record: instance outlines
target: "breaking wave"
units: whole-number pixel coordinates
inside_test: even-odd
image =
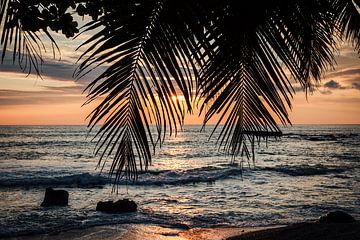
[[[65,186],[72,187],[72,186],[76,187],[95,186],[104,185],[109,183],[109,179],[106,177],[98,175],[92,175],[88,173],[83,173],[81,174],[77,174],[64,176],[50,177],[40,177],[22,178],[18,178],[10,177],[7,179],[1,178],[0,187],[15,187],[48,186]]]
[[[341,134],[310,134],[284,133],[283,136],[289,138],[294,139],[298,139],[312,141],[335,141],[345,139],[352,139],[360,137],[358,136],[360,135],[355,133]]]
[[[194,169],[183,171],[174,171],[170,170],[160,171],[150,171],[139,175],[137,181],[129,181],[125,179],[121,179],[119,183],[121,185],[175,185],[192,184],[206,182],[214,182],[218,180],[241,174],[241,168],[229,168],[207,167]],[[22,178],[7,177],[9,179],[0,178],[0,187],[9,187],[52,186],[81,187],[96,187],[112,183],[112,179],[104,175],[94,175],[87,173],[80,174],[77,174],[64,176],[52,177]]]
[[[298,166],[283,165],[279,166],[271,167],[265,167],[250,169],[242,169],[239,167],[205,167],[181,171],[166,170],[158,171],[149,171],[145,173],[140,173],[136,181],[130,181],[124,178],[117,183],[120,185],[142,185],[146,186],[157,185],[178,185],[202,183],[211,183],[220,180],[229,178],[233,176],[240,176],[244,170],[248,173],[263,171],[268,171],[293,176],[308,176],[332,174],[339,174],[349,169],[319,165],[296,165]],[[72,175],[52,177],[15,178],[12,176],[4,179],[0,177],[0,187],[28,187],[55,186],[78,187],[97,187],[113,183],[112,179],[105,175],[93,174],[86,173]]]
[[[269,167],[261,168],[261,170],[276,172],[284,174],[291,176],[307,176],[322,175],[338,173],[341,173],[349,169],[342,167],[343,168],[320,165],[312,165],[314,166],[306,165],[301,165],[293,166],[285,165],[282,165],[274,167]]]

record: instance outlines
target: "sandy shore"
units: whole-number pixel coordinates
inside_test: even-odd
[[[360,222],[350,223],[345,224],[335,223],[301,223],[288,226],[271,229],[264,229],[259,231],[242,234],[228,238],[228,240],[289,240],[287,239],[296,240],[360,240]]]
[[[230,228],[195,228],[187,230],[174,228],[171,228],[153,225],[139,224],[124,224],[120,225],[101,226],[84,229],[71,230],[66,232],[62,232],[55,234],[46,234],[9,238],[9,240],[61,240],[65,239],[90,240],[100,239],[109,240],[188,240],[220,240],[246,233],[274,228],[279,226],[268,227]]]
[[[65,239],[90,240],[100,239],[111,240],[144,240],[148,239],[155,240],[222,240],[226,239],[233,240],[285,240],[289,239],[296,240],[333,240],[337,239],[355,240],[359,239],[360,233],[360,222],[350,224],[337,224],[315,223],[301,223],[288,226],[249,227],[241,228],[242,227],[226,228],[196,228],[188,230],[179,229],[143,224],[138,224],[102,226],[85,229],[68,231],[55,234],[47,234],[9,238],[10,240],[61,240]]]

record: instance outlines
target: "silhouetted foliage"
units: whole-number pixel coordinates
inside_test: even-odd
[[[96,31],[93,35],[79,47],[85,46],[76,75],[80,77],[99,66],[107,66],[106,70],[88,86],[88,103],[100,97],[104,100],[90,114],[89,126],[94,126],[104,119],[103,124],[98,132],[99,140],[97,148],[101,153],[100,163],[104,165],[106,157],[113,156],[110,172],[114,175],[116,182],[124,173],[131,178],[136,178],[138,168],[146,170],[151,160],[151,147],[163,141],[167,128],[172,132],[182,125],[185,113],[192,111],[194,105],[198,105],[205,115],[204,124],[217,115],[224,125],[219,136],[219,143],[226,151],[234,156],[240,155],[253,156],[254,142],[261,137],[280,136],[281,132],[276,122],[277,118],[283,125],[289,124],[288,112],[294,92],[292,83],[297,82],[307,91],[313,83],[319,80],[326,69],[334,64],[334,54],[340,41],[352,41],[356,50],[360,49],[360,18],[358,10],[359,0],[270,0],[266,1],[206,0],[185,0],[181,1],[151,0],[97,0],[78,1],[62,0],[1,0],[0,12],[2,59],[11,45],[14,60],[18,60],[21,66],[30,72],[33,67],[37,73],[42,60],[41,54],[43,34],[57,47],[50,33],[59,31],[70,39],[80,32],[78,21],[83,17],[90,18],[82,28],[82,32]],[[172,95],[184,95],[185,103],[171,100]],[[149,128],[152,123],[157,127],[155,135]]]

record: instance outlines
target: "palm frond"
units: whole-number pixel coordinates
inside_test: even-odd
[[[28,70],[30,74],[33,68],[37,74],[40,75],[40,66],[42,65],[43,61],[41,53],[44,47],[39,41],[39,37],[36,33],[23,31],[23,29],[18,17],[21,14],[16,11],[21,11],[21,7],[20,3],[18,8],[13,5],[19,4],[16,1],[6,0],[1,4],[0,15],[0,25],[3,29],[1,36],[0,44],[3,46],[2,51],[1,61],[3,61],[9,45],[13,46],[12,53],[13,51],[13,63],[16,59],[21,67],[24,71]]]
[[[335,63],[333,53],[336,48],[336,16],[337,10],[330,1],[290,1],[274,0],[263,4],[258,1],[253,1],[246,4],[234,1],[228,1],[215,13],[210,27],[209,34],[213,34],[213,52],[201,70],[200,96],[204,98],[201,110],[206,112],[204,124],[216,116],[220,116],[214,131],[224,121],[224,125],[218,140],[225,150],[233,155],[245,154],[249,156],[248,143],[253,147],[255,137],[281,136],[281,132],[274,117],[275,115],[283,125],[289,124],[288,111],[291,107],[291,99],[294,93],[290,79],[293,79],[301,84],[305,90],[311,88],[313,80],[318,81],[326,69]]]
[[[110,171],[116,181],[124,174],[132,179],[136,178],[137,169],[146,170],[151,160],[150,146],[162,141],[166,130],[170,129],[170,134],[183,124],[184,113],[191,110],[191,104],[193,84],[193,73],[189,70],[190,64],[187,60],[190,52],[180,46],[185,41],[175,34],[176,29],[172,28],[163,18],[167,14],[164,1],[144,1],[135,4],[131,1],[121,1],[104,10],[106,14],[88,24],[86,31],[98,27],[103,28],[83,44],[90,45],[81,57],[88,56],[80,65],[77,77],[92,70],[94,66],[108,65],[107,69],[88,86],[89,93],[87,103],[101,97],[105,97],[89,116],[90,118],[89,125],[94,126],[105,119],[105,123],[101,127],[97,134],[99,138],[98,147],[96,153],[102,152],[99,164],[103,168],[106,158],[114,154],[114,159]],[[184,95],[186,102],[173,101],[171,96]],[[150,126],[153,122],[156,127],[156,132],[154,137]],[[122,16],[120,20],[112,22],[118,15]],[[136,152],[138,160],[129,152]]]
[[[359,15],[360,7],[360,1],[356,0],[357,1],[342,1],[338,0],[333,3],[336,10],[338,14],[337,19],[337,23],[338,30],[340,34],[345,40],[350,41],[354,44],[355,48],[360,52],[360,13]]]
[[[11,47],[13,64],[16,60],[20,67],[29,74],[34,72],[41,77],[41,67],[43,63],[43,52],[46,52],[48,47],[43,42],[50,42],[54,59],[57,53],[60,55],[60,50],[55,40],[49,32],[61,30],[66,37],[71,37],[78,32],[77,28],[77,24],[67,10],[76,6],[69,1],[60,2],[55,0],[51,1],[2,0],[0,6],[0,24],[1,34],[0,45],[2,48],[1,62],[3,62],[7,51]]]

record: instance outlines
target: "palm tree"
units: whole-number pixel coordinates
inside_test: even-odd
[[[99,66],[106,66],[106,70],[89,84],[86,104],[100,98],[102,102],[89,114],[89,124],[91,128],[103,121],[97,135],[99,139],[96,152],[101,154],[99,166],[105,164],[107,157],[112,157],[110,172],[116,181],[124,175],[136,179],[138,169],[146,170],[151,160],[151,148],[163,142],[166,131],[175,132],[183,123],[185,114],[192,113],[194,106],[198,106],[201,113],[205,114],[204,125],[212,118],[218,117],[216,128],[223,123],[218,140],[220,146],[233,156],[241,155],[254,156],[254,142],[264,137],[281,136],[277,121],[284,125],[291,124],[288,115],[294,90],[292,84],[299,83],[306,92],[318,81],[326,70],[335,64],[334,55],[340,41],[351,41],[355,49],[360,50],[360,31],[359,0],[257,0],[247,1],[225,0],[185,0],[181,1],[167,0],[101,0],[97,1],[85,0],[1,0],[0,15],[2,59],[9,50],[25,71],[40,73],[39,68],[42,62],[43,39],[47,38],[52,44],[54,54],[59,50],[50,32],[61,30],[66,37],[71,38],[81,32],[96,32],[81,45],[84,49],[75,75],[80,78]],[[80,30],[75,15],[91,17]],[[175,96],[183,95],[186,103],[180,103]],[[155,125],[156,132],[151,130],[151,124]]]

